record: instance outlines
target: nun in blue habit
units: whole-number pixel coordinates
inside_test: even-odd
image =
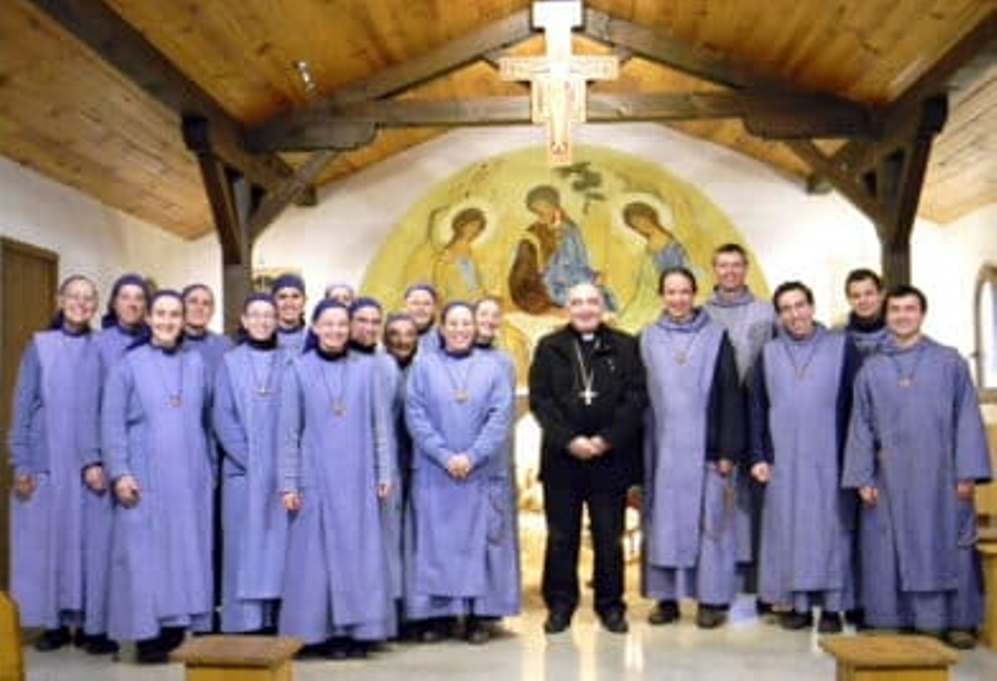
[[[407,434],[399,428],[403,410],[403,391],[405,375],[393,357],[383,350],[380,344],[383,316],[382,306],[376,299],[362,296],[354,299],[349,307],[350,317],[350,335],[349,348],[351,352],[371,357],[377,362],[383,386],[383,394],[390,398],[393,429],[393,436],[390,443],[391,449],[392,474],[391,483],[393,493],[381,503],[382,531],[390,579],[392,597],[396,604],[395,612],[399,614],[403,594],[402,535],[403,500],[401,470],[399,465],[400,451],[411,447]],[[340,290],[346,285],[337,285]]]
[[[489,496],[495,511],[501,514],[500,526],[490,539],[488,547],[490,565],[505,566],[505,569],[489,571],[489,577],[492,581],[488,590],[488,607],[518,613],[521,608],[521,574],[518,513],[518,497],[515,455],[515,420],[510,418],[504,456],[507,465],[504,470],[495,468],[489,482]],[[491,357],[503,367],[515,401],[517,379],[514,361],[508,353],[499,346],[498,334],[502,323],[502,311],[500,302],[496,298],[487,297],[478,301],[474,307],[475,319],[475,351]]]
[[[187,347],[200,353],[211,378],[213,379],[226,352],[233,348],[233,342],[229,337],[209,330],[209,325],[215,312],[215,299],[213,291],[206,284],[197,283],[186,286],[181,293],[184,301],[186,317],[184,331],[184,342]]]
[[[297,356],[284,374],[279,422],[279,489],[290,519],[279,625],[280,634],[301,638],[315,650],[335,659],[366,656],[371,644],[395,635],[394,607],[381,523],[381,507],[393,492],[391,396],[386,393],[380,362],[373,356],[349,351],[349,311],[334,300],[323,300],[314,309],[312,328],[303,355]]]
[[[497,554],[488,548],[510,532],[504,526],[510,499],[503,493],[495,494],[492,479],[508,472],[508,435],[513,412],[513,392],[507,367],[492,355],[474,350],[474,316],[471,306],[457,301],[448,305],[443,311],[441,351],[421,353],[417,357],[407,381],[405,402],[406,420],[414,442],[411,498],[405,521],[410,564],[406,566],[406,614],[410,619],[444,621],[447,617],[465,616],[465,635],[471,643],[485,643],[491,636],[484,618],[498,618],[518,614],[518,602],[507,602],[494,589],[500,575],[515,569],[513,565],[492,563]]]
[[[746,408],[738,374],[734,349],[725,330],[702,309],[692,307],[698,285],[690,270],[679,267],[663,270],[659,284],[665,310],[658,321],[645,328],[640,337],[641,356],[646,369],[649,403],[645,441],[643,594],[658,601],[648,620],[655,626],[679,620],[678,600],[687,596],[698,601],[696,621],[699,628],[714,628],[723,624],[736,591],[736,538],[735,513],[736,465],[742,460],[746,444]]]
[[[306,290],[304,281],[300,276],[293,274],[284,274],[274,281],[271,288],[271,294],[277,306],[278,317],[277,322],[277,338],[278,346],[287,350],[293,354],[298,354],[303,351],[307,335],[304,312],[306,301]]]
[[[214,432],[223,449],[222,480],[223,573],[222,577],[221,628],[223,632],[242,633],[251,632],[272,633],[276,627],[277,606],[281,595],[287,538],[288,516],[279,499],[277,474],[278,424],[283,376],[290,364],[290,357],[276,345],[276,307],[269,294],[255,293],[244,302],[238,346],[224,356],[217,374],[212,408]]]
[[[87,539],[84,549],[86,591],[88,595],[85,606],[85,630],[88,635],[87,651],[96,654],[111,653],[117,650],[117,645],[107,637],[108,625],[108,605],[110,594],[110,573],[113,493],[111,495],[103,441],[100,456],[85,472],[86,479],[101,483],[91,484],[85,495],[85,524]],[[101,321],[102,330],[95,337],[100,369],[101,405],[105,387],[111,371],[130,346],[149,333],[145,320],[149,291],[145,278],[139,274],[131,273],[120,276],[113,285],[106,312]]]
[[[432,285],[423,283],[411,284],[406,290],[403,297],[407,314],[415,321],[419,336],[418,350],[422,352],[437,351],[441,346],[441,339],[436,327],[436,313],[440,301],[436,290]]]
[[[44,628],[43,636],[34,644],[39,652],[59,649],[70,641],[70,626],[82,633],[86,597],[83,558],[86,539],[84,524],[84,496],[87,483],[80,473],[98,459],[98,431],[99,365],[90,325],[97,307],[97,290],[91,279],[75,274],[64,281],[59,288],[59,312],[49,329],[34,334],[22,357],[15,389],[9,443],[15,483],[11,500],[11,592],[19,607],[22,626]]]
[[[209,445],[208,428],[210,387],[205,365],[199,354],[182,347],[183,301],[178,291],[160,290],[150,299],[148,319],[150,336],[129,350],[112,370],[105,389],[101,415],[104,455],[115,495],[111,567],[111,590],[108,633],[117,640],[137,641],[138,660],[145,663],[165,662],[169,651],[181,644],[185,630],[204,631],[211,626],[212,599],[211,534],[212,520],[213,450]]]

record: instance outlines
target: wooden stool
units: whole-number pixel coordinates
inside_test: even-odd
[[[836,636],[819,639],[820,646],[837,660],[837,681],[943,681],[949,678],[948,667],[958,662],[958,656],[938,640],[921,636],[860,635],[856,636]]]
[[[187,681],[289,681],[293,678],[292,657],[303,645],[301,641],[292,638],[261,636],[206,636],[189,640],[170,655],[171,660],[185,663]]]
[[[976,545],[981,557],[985,583],[985,603],[984,620],[980,639],[982,644],[991,649],[997,650],[997,542],[983,542]]]
[[[0,591],[0,681],[24,681],[25,675],[20,623],[17,605],[6,592]]]

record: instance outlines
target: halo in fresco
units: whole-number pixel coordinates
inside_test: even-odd
[[[548,168],[543,146],[520,149],[470,165],[434,186],[413,204],[384,241],[366,271],[362,287],[365,293],[379,298],[391,309],[401,308],[402,291],[412,282],[431,282],[445,299],[473,300],[489,294],[501,299],[505,316],[500,338],[514,357],[522,384],[533,346],[542,335],[565,323],[564,298],[568,287],[579,281],[593,281],[604,291],[613,324],[632,332],[638,331],[661,313],[656,281],[662,268],[676,264],[687,265],[700,279],[700,300],[708,296],[714,284],[711,263],[712,251],[724,242],[737,242],[750,249],[728,217],[702,193],[661,166],[608,148],[584,145],[577,148],[575,164],[562,168]],[[749,268],[749,286],[760,296],[769,291],[758,267]]]

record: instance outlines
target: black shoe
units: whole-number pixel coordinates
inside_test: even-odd
[[[757,599],[755,606],[756,612],[759,617],[763,617],[768,615],[772,613],[772,606],[771,604],[760,599]]]
[[[325,645],[324,653],[326,658],[332,660],[344,660],[348,658],[351,646],[351,640],[341,637],[336,637],[328,640]]]
[[[953,629],[946,631],[943,640],[944,642],[954,648],[961,650],[968,650],[972,649],[976,646],[977,640],[973,633],[967,630],[962,630]]]
[[[817,630],[819,634],[840,634],[843,630],[842,618],[838,612],[822,612],[818,624]]]
[[[471,645],[482,645],[488,642],[491,637],[490,629],[487,623],[475,618],[469,618],[466,624],[465,638]]]
[[[163,637],[160,635],[155,638],[143,640],[136,643],[136,663],[145,665],[164,664],[168,662],[169,654],[164,645]]]
[[[105,633],[100,635],[95,635],[87,636],[84,648],[87,654],[94,655],[107,655],[116,653],[119,649],[118,643],[109,639]]]
[[[566,611],[551,610],[544,624],[544,629],[547,634],[555,634],[563,632],[570,626],[572,614]]]
[[[845,610],[844,618],[845,622],[854,626],[860,629],[864,624],[864,611],[860,609]]]
[[[623,609],[613,609],[600,614],[599,618],[604,628],[611,633],[624,634],[628,632],[629,628]]]
[[[450,637],[452,629],[452,620],[449,618],[436,618],[422,623],[422,627],[418,636],[418,640],[423,643],[435,643],[445,640]]]
[[[680,613],[677,601],[664,600],[658,602],[652,610],[648,618],[648,622],[652,625],[657,626],[673,623],[679,621]]]
[[[346,650],[346,656],[350,659],[365,659],[367,658],[372,647],[370,643],[363,641],[349,640]]]
[[[325,656],[326,650],[325,643],[317,643],[315,644],[306,644],[296,653],[295,658],[298,659],[307,659]]]
[[[72,643],[75,648],[84,648],[86,645],[90,637],[85,633],[84,629],[81,627],[74,630],[72,637]]]
[[[813,618],[811,613],[800,613],[792,610],[791,612],[783,613],[780,618],[780,624],[783,629],[794,631],[810,628],[813,624]]]
[[[168,652],[171,652],[180,646],[185,641],[186,630],[182,627],[164,627],[161,632],[161,636],[164,649]]]
[[[712,606],[700,604],[697,609],[696,620],[697,627],[704,629],[714,629],[719,627],[725,623],[727,618],[726,608],[719,606]]]
[[[49,629],[45,630],[40,638],[35,642],[34,647],[38,652],[48,652],[56,650],[68,644],[71,639],[67,626],[55,629]]]

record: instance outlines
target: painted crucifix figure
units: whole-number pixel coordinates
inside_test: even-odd
[[[609,80],[618,78],[619,61],[617,56],[573,55],[571,49],[571,30],[582,24],[582,4],[580,0],[548,0],[534,2],[532,10],[533,26],[545,31],[546,52],[544,57],[504,57],[499,60],[502,79],[531,82],[531,110],[533,123],[546,123],[548,160],[553,167],[571,164],[570,128],[572,123],[584,122],[586,118],[586,82],[590,80]]]

